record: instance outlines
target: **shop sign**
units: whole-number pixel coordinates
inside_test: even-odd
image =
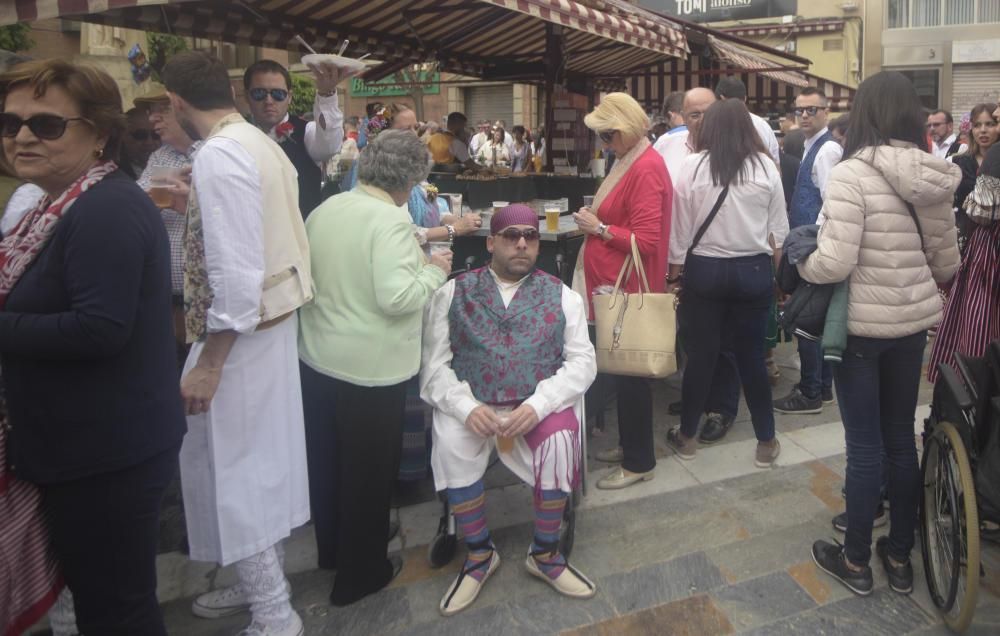
[[[994,39],[990,40],[952,41],[952,63],[965,63],[988,62],[1000,61],[1000,39]]]
[[[651,10],[696,22],[710,22],[778,17],[797,14],[797,0],[639,0],[638,5]]]
[[[429,73],[425,71],[417,73],[395,73],[376,82],[368,82],[360,78],[352,78],[350,86],[350,96],[355,97],[381,97],[404,96],[411,94],[414,88],[420,87],[425,95],[435,95],[440,93],[440,72]]]

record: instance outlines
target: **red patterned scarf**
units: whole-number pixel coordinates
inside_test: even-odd
[[[9,636],[19,635],[40,619],[55,601],[63,584],[49,540],[46,520],[39,490],[32,484],[16,479],[8,470],[6,455],[6,407],[0,393],[0,635]],[[103,161],[91,168],[54,201],[45,196],[35,210],[25,216],[12,234],[0,242],[0,308],[4,307],[11,290],[44,247],[57,226],[59,220],[81,195],[117,168],[115,162]]]

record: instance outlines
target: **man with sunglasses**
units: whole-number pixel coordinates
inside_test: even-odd
[[[827,182],[831,171],[842,157],[843,149],[836,141],[827,126],[828,114],[828,99],[822,91],[813,87],[806,87],[796,99],[794,111],[796,119],[805,136],[804,155],[799,168],[789,213],[790,228],[822,222],[820,213],[823,206]],[[821,342],[799,337],[798,349],[801,366],[801,379],[788,395],[773,402],[775,411],[788,414],[821,414],[824,403],[833,403],[832,368],[829,363],[824,361]]]
[[[311,66],[316,84],[316,95],[313,107],[313,121],[308,122],[288,112],[291,101],[291,75],[285,67],[273,60],[261,60],[246,68],[243,80],[253,123],[279,143],[298,172],[299,192],[299,207],[304,218],[321,203],[322,173],[319,165],[329,160],[338,152],[344,139],[343,116],[338,103],[337,84],[348,76],[331,64]]]
[[[133,108],[126,112],[126,132],[123,138],[123,147],[126,161],[120,167],[131,175],[134,180],[139,178],[145,168],[152,153],[161,147],[161,140],[150,122],[144,109],[138,108]]]
[[[569,564],[559,550],[559,529],[568,496],[578,483],[581,453],[577,405],[596,376],[596,356],[588,335],[585,307],[582,298],[557,278],[534,268],[539,252],[538,216],[530,207],[514,203],[493,215],[486,249],[493,255],[489,266],[463,274],[436,291],[424,322],[420,396],[434,407],[432,464],[436,488],[447,492],[448,501],[465,538],[469,553],[461,571],[440,603],[439,612],[448,617],[469,607],[500,562],[486,522],[483,478],[494,445],[505,465],[534,488],[535,534],[525,562],[526,570],[565,596],[590,599],[597,591],[593,583]]]

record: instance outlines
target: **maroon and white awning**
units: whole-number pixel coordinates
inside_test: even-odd
[[[740,37],[761,37],[827,33],[838,32],[844,30],[845,20],[816,19],[814,20],[801,20],[793,22],[776,24],[742,25],[734,27],[720,27],[719,30]]]

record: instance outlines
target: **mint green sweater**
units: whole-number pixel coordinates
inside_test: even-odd
[[[315,293],[314,301],[300,310],[299,352],[302,361],[320,373],[361,386],[385,386],[399,383],[415,376],[419,369],[423,309],[435,291],[447,281],[444,272],[426,261],[413,233],[411,219],[406,209],[396,206],[387,192],[362,184],[353,190],[330,198],[310,214],[306,223]]]

